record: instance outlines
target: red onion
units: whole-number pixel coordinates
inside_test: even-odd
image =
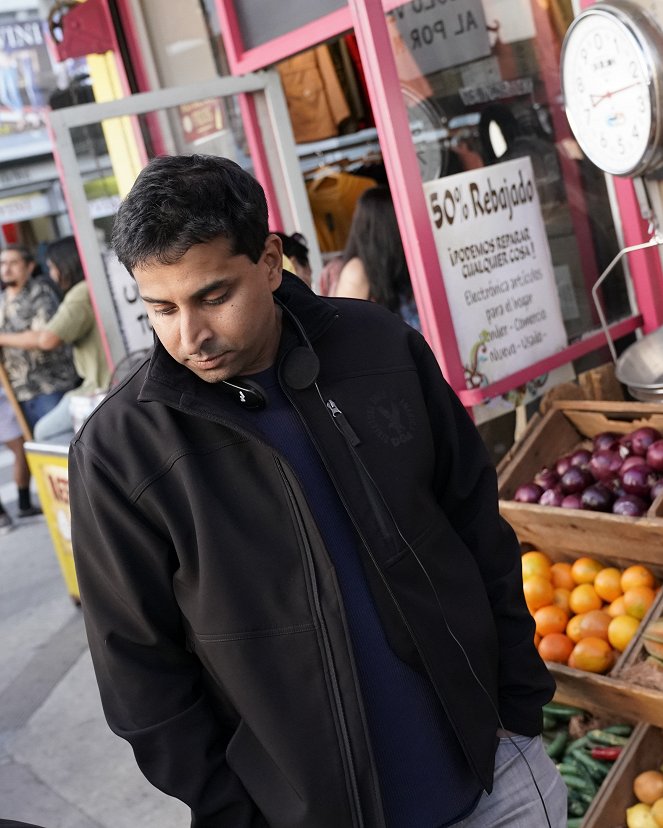
[[[570,466],[585,468],[588,464],[592,456],[592,452],[587,449],[580,448],[573,452],[570,457]]]
[[[562,501],[561,506],[562,508],[581,509],[582,505],[581,495],[576,493],[577,494],[571,494],[565,495]]]
[[[642,497],[648,497],[650,489],[656,479],[651,468],[645,464],[633,466],[620,475],[623,488],[629,494],[633,494]]]
[[[533,482],[541,487],[542,489],[547,490],[556,486],[559,481],[559,476],[553,467],[545,467],[536,473]]]
[[[525,503],[537,503],[544,491],[541,487],[531,481],[518,487],[514,495],[514,500]]]
[[[539,500],[540,505],[556,507],[561,507],[564,496],[561,491],[561,490],[555,487],[544,490]]]
[[[632,467],[646,464],[646,460],[644,457],[637,455],[628,455],[623,461],[621,467],[619,471],[620,475],[624,473],[627,469]]]
[[[576,466],[572,466],[560,477],[560,488],[564,494],[571,494],[580,492],[593,482],[593,477],[589,471]]]
[[[646,457],[647,464],[656,471],[663,471],[663,440],[657,440],[651,444],[647,450]]]
[[[593,438],[594,450],[616,450],[619,445],[619,435],[613,432],[600,432]]]
[[[612,513],[620,515],[638,517],[643,515],[647,511],[648,505],[643,499],[635,495],[626,494],[616,499],[612,506]]]
[[[595,511],[610,511],[614,498],[612,492],[606,487],[599,483],[586,487],[581,495],[582,508]]]
[[[627,448],[630,453],[645,456],[650,445],[661,438],[661,433],[655,428],[644,426],[624,435],[620,442],[622,446]]]
[[[556,471],[560,477],[571,467],[570,455],[564,455],[557,460],[555,467]]]
[[[624,495],[627,493],[624,489],[620,477],[614,477],[612,478],[608,478],[601,481],[603,486],[604,485],[611,491],[615,497],[619,497]]]
[[[588,467],[595,479],[602,481],[617,475],[622,465],[622,459],[618,451],[613,449],[604,449],[595,451],[590,460]]]

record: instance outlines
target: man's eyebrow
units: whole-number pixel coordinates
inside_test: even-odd
[[[216,280],[200,288],[191,295],[190,299],[199,299],[216,290],[226,286],[228,279],[223,279]],[[144,302],[152,304],[169,304],[171,300],[165,299],[160,299],[141,295],[141,298]]]

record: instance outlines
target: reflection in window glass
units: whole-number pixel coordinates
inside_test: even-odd
[[[563,109],[559,84],[559,57],[562,39],[573,15],[567,0],[552,0],[548,5],[515,0],[457,0],[454,4],[413,0],[388,13],[387,19],[423,181],[528,156],[533,168],[567,334],[571,342],[600,324],[591,297],[591,286],[619,250],[603,174],[584,157],[570,131]],[[630,313],[623,273],[616,272],[604,284],[603,299],[607,317],[611,322]]]

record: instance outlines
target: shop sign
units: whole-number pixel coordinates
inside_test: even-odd
[[[178,106],[183,133],[183,138],[187,143],[198,144],[220,135],[223,127],[223,120],[220,101],[216,98],[211,98]]]
[[[57,171],[54,162],[39,162],[32,164],[27,164],[15,165],[11,167],[0,169],[0,187],[4,189],[38,183],[50,182],[57,179]]]
[[[0,200],[0,224],[4,224],[25,221],[41,216],[52,214],[54,210],[53,206],[48,196],[42,193],[34,193],[15,197]]]
[[[459,92],[462,103],[466,106],[473,106],[497,100],[533,94],[533,80],[527,77],[510,80],[502,80],[475,87],[460,87]]]
[[[422,75],[427,75],[447,68],[479,59],[491,53],[489,34],[481,0],[412,0],[393,11],[395,21],[405,46],[410,52]]]
[[[125,348],[128,353],[152,347],[153,341],[152,331],[145,308],[139,294],[137,284],[112,251],[106,250],[102,255],[107,278]]]
[[[552,261],[530,158],[523,157],[494,165],[449,176],[424,184],[447,296],[468,388],[478,388],[495,382],[565,348],[567,343]]]

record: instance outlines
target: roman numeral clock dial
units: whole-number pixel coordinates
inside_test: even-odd
[[[597,166],[608,173],[621,176],[636,176],[654,172],[663,165],[661,83],[663,60],[663,34],[654,20],[640,7],[626,0],[613,0],[613,2],[597,3],[579,14],[570,25],[564,40],[561,57],[561,83],[565,109],[572,132],[585,155]]]

